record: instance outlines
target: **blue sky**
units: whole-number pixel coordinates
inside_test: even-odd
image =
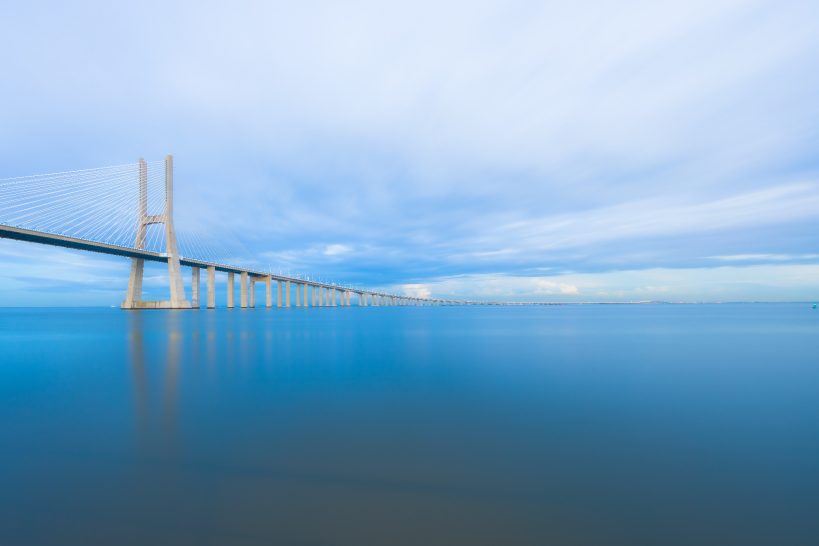
[[[813,300],[819,296],[819,6],[816,2],[693,1],[689,2],[315,2],[65,3],[6,2],[0,10],[0,54],[4,75],[0,98],[0,178],[175,156],[177,229],[207,238],[229,258],[264,268],[422,295],[541,301],[637,301]],[[123,297],[129,265],[123,260],[0,240],[0,305],[117,304]],[[153,267],[147,286],[161,296],[164,270]]]

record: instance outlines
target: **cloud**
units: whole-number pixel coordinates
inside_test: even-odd
[[[819,260],[819,254],[734,254],[736,255],[714,256],[710,257],[711,259],[730,262],[775,262],[798,261],[808,261]]]
[[[658,277],[622,276],[635,284],[599,289],[630,297],[678,287],[664,282],[664,270],[690,270],[721,264],[812,262],[819,244],[819,168],[815,151],[819,136],[819,73],[814,68],[819,39],[819,16],[815,3],[725,0],[667,4],[648,1],[566,3],[429,1],[387,5],[373,1],[298,3],[266,2],[142,2],[138,7],[87,0],[66,6],[58,2],[14,2],[0,22],[0,61],[16,83],[0,88],[0,129],[0,177],[92,167],[175,154],[175,215],[183,253],[203,252],[217,260],[371,286],[430,285],[438,279],[483,278],[486,297],[518,296],[515,279],[548,274],[541,285],[526,286],[526,294],[561,297],[599,296],[587,278],[558,280],[552,274],[607,274],[643,270]],[[107,276],[76,264],[55,271],[55,278]],[[23,280],[26,270],[10,258],[2,264],[4,274]],[[30,36],[49,36],[48,48]]]
[[[326,256],[336,256],[348,253],[352,251],[352,248],[349,246],[341,244],[330,244],[325,247],[323,254]]]
[[[578,287],[572,284],[557,282],[542,278],[536,280],[532,293],[537,296],[557,294],[572,295],[576,295],[580,293]]]
[[[428,286],[423,284],[404,284],[397,287],[397,292],[409,297],[420,298],[431,298],[431,292]]]
[[[425,285],[432,296],[443,298],[461,297],[484,301],[565,302],[633,302],[652,300],[680,302],[773,301],[811,301],[819,297],[819,264],[765,265],[692,268],[658,268],[590,273],[568,273],[550,276],[520,276],[501,274],[460,275],[429,280]]]

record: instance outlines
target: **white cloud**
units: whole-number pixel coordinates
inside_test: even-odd
[[[815,260],[819,259],[819,254],[737,254],[733,255],[713,256],[709,258],[721,261],[734,262],[783,262],[792,261]]]
[[[331,244],[326,246],[323,252],[325,256],[336,256],[348,253],[352,251],[352,249],[350,246],[341,244]]]
[[[409,297],[422,298],[427,298],[431,297],[431,292],[429,288],[426,284],[403,284],[397,286],[397,292]]]
[[[634,301],[657,300],[686,302],[755,301],[807,301],[819,298],[819,264],[803,265],[784,265],[725,266],[712,268],[658,268],[590,273],[577,273],[540,277],[528,277],[498,274],[463,275],[432,280],[424,284],[433,296],[446,298],[455,297],[489,301],[543,301],[566,302]]]
[[[672,3],[641,0],[549,3],[493,1],[339,2],[142,2],[137,7],[91,0],[64,4],[11,3],[0,21],[0,62],[16,83],[0,88],[0,103],[15,105],[0,112],[0,177],[111,164],[144,155],[150,159],[176,153],[176,211],[182,247],[188,228],[226,247],[219,260],[366,284],[450,277],[477,271],[499,271],[497,283],[484,277],[480,289],[488,298],[539,293],[545,297],[636,297],[654,292],[683,293],[675,275],[668,284],[663,269],[648,269],[656,278],[638,274],[588,278],[543,277],[540,286],[508,281],[544,268],[596,271],[619,259],[619,267],[634,268],[670,262],[699,265],[705,255],[726,263],[811,261],[818,243],[819,199],[815,155],[819,123],[819,73],[814,68],[819,39],[817,2],[710,0]],[[77,264],[53,275],[68,278],[102,271]],[[687,239],[688,253],[667,240]],[[48,46],[30,36],[49,36]],[[698,247],[711,234],[710,248]]]

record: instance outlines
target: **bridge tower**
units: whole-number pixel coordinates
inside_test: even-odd
[[[165,228],[165,240],[170,286],[170,299],[165,301],[142,301],[142,288],[144,272],[144,260],[140,258],[132,258],[129,282],[126,298],[121,307],[125,309],[191,309],[191,303],[186,299],[173,220],[173,158],[168,154],[165,159],[165,206],[162,214],[149,216],[147,208],[147,164],[144,159],[139,159],[139,204],[135,248],[144,249],[147,226],[154,224],[163,224]]]

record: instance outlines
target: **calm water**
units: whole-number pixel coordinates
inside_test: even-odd
[[[812,545],[819,544],[819,313],[806,305],[516,307],[512,308],[383,308],[124,312],[119,310],[0,310],[0,545],[90,545],[94,544],[495,545]]]

